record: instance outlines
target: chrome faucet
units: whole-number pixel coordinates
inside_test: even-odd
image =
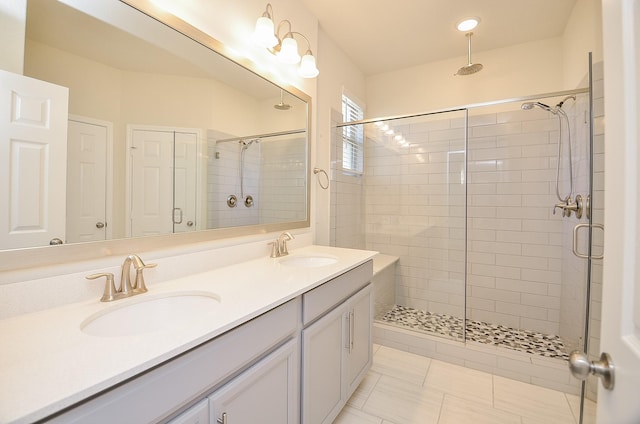
[[[272,247],[270,258],[275,258],[288,255],[288,250],[286,242],[295,238],[289,231],[285,231],[274,241],[269,243]]]
[[[154,263],[145,264],[138,255],[127,255],[123,263],[121,272],[120,287],[116,289],[114,281],[114,277],[112,273],[99,273],[86,276],[87,279],[94,280],[102,277],[106,277],[106,283],[104,292],[101,301],[106,302],[112,301],[140,294],[147,292],[143,273],[144,269],[152,268],[158,265]],[[133,283],[131,281],[131,265],[133,264],[136,274]]]

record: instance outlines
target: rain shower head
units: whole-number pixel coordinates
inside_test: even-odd
[[[483,69],[483,65],[478,63],[473,64],[471,60],[471,37],[473,34],[473,32],[469,32],[465,35],[468,39],[468,64],[458,69],[455,75],[461,75],[459,76],[470,75],[476,73]]]
[[[556,114],[557,112],[549,106],[543,103],[539,102],[526,102],[521,105],[521,109],[524,110],[530,110],[534,108],[534,107],[538,107],[546,111]]]
[[[284,103],[283,99],[283,95],[284,91],[281,89],[280,103],[274,105],[274,109],[275,108],[278,110],[288,110],[292,108],[293,107],[289,104]]]

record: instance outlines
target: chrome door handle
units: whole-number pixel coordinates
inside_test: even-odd
[[[608,390],[613,390],[615,381],[614,378],[614,373],[615,367],[609,354],[605,352],[602,353],[598,361],[590,361],[585,353],[580,351],[575,351],[570,354],[569,361],[569,367],[571,372],[574,377],[580,380],[586,380],[589,375],[595,375],[599,377],[604,388]]]
[[[604,231],[604,225],[600,224],[591,224],[586,223],[582,224],[578,224],[574,227],[573,232],[573,244],[572,249],[574,255],[580,258],[589,259],[589,254],[583,254],[578,251],[578,233],[581,228],[587,228],[591,227],[600,229]],[[592,255],[591,258],[594,259],[603,259],[603,255],[598,255],[596,256]]]
[[[222,413],[222,417],[221,418],[217,418],[217,420],[216,420],[218,424],[227,424],[227,416],[226,412],[224,413]]]
[[[183,220],[183,213],[181,208],[174,208],[172,213],[173,215],[173,223],[176,224],[182,224]],[[180,219],[176,220],[176,212],[180,213],[178,214],[179,218]]]
[[[349,313],[349,322],[350,326],[349,331],[349,353],[352,353],[354,347],[355,319],[355,314],[352,310]]]

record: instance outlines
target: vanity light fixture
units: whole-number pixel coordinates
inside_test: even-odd
[[[304,78],[314,78],[320,73],[316,65],[316,61],[311,50],[311,46],[309,40],[303,34],[292,30],[291,22],[288,20],[284,20],[279,23],[276,31],[273,17],[274,15],[272,5],[268,3],[264,13],[257,19],[254,35],[254,39],[257,44],[268,49],[273,54],[277,57],[279,61],[289,64],[300,64],[298,71],[299,75]],[[307,49],[302,57],[299,55],[297,42],[293,35],[301,36],[307,43]],[[280,32],[283,25],[288,25],[288,29],[281,38]]]
[[[468,17],[461,20],[456,24],[456,28],[460,31],[466,33],[476,28],[480,21],[480,19],[476,17]]]

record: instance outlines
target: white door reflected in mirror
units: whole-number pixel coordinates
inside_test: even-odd
[[[65,241],[66,172],[67,154],[67,118],[68,88],[1,70],[0,71],[0,180],[0,200],[5,206],[0,209],[0,249],[18,248],[49,245],[52,239],[58,238]]]

